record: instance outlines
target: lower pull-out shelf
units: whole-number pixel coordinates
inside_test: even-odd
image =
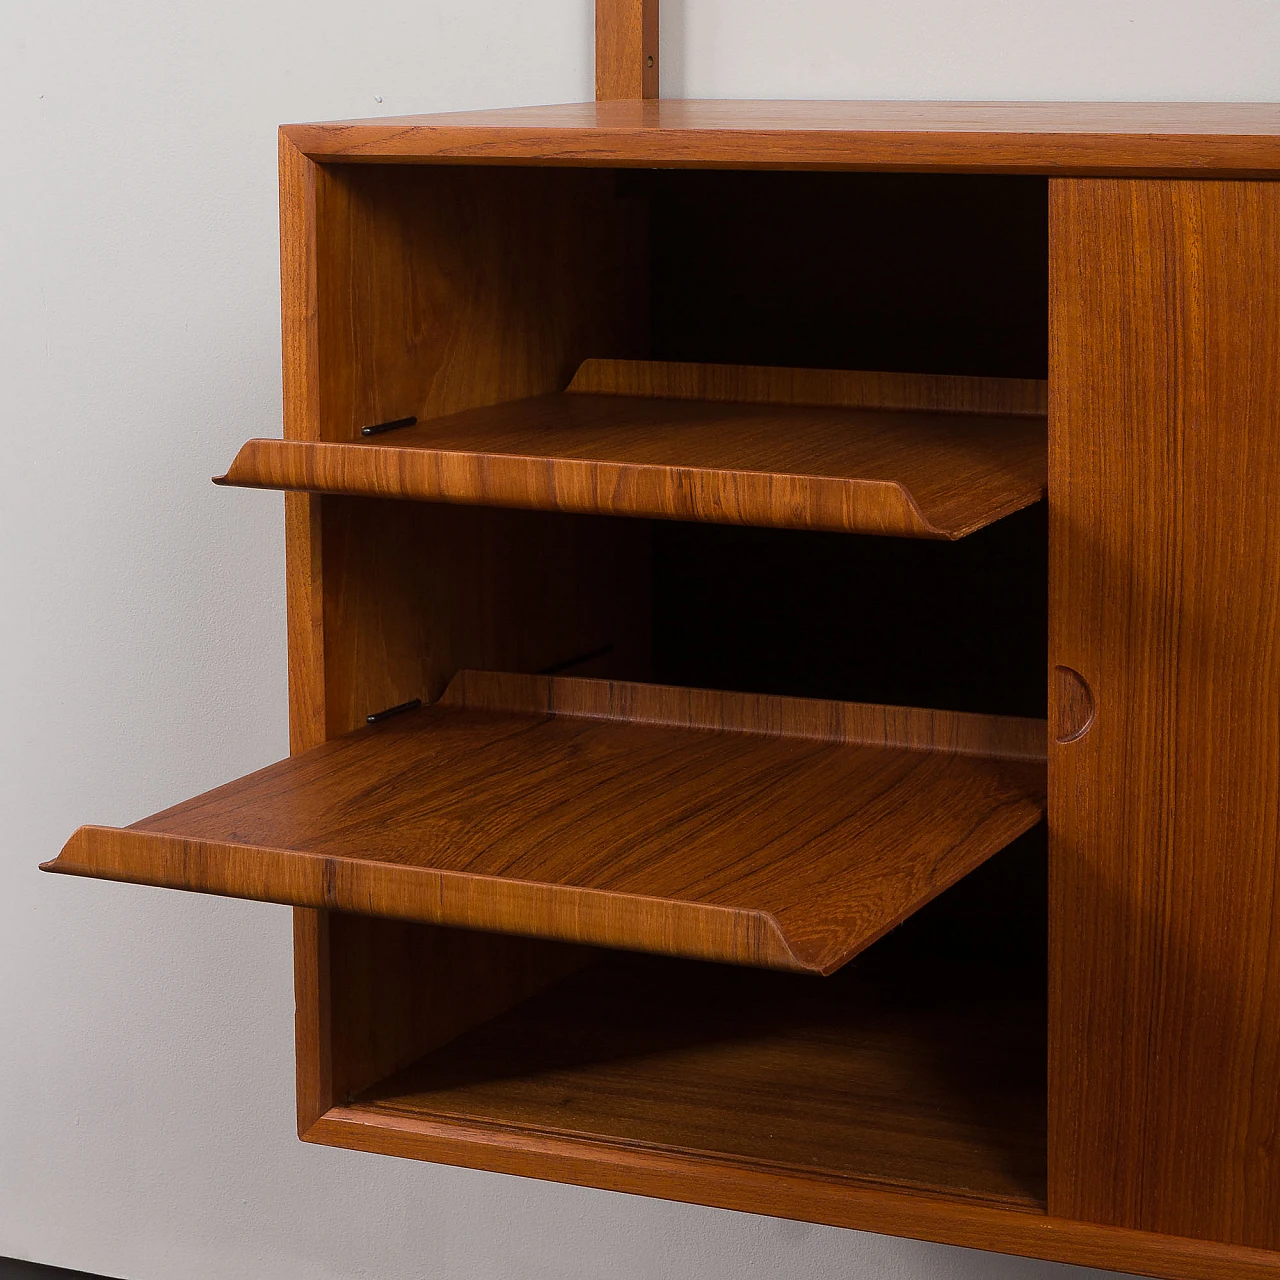
[[[1043,812],[1045,727],[1041,721],[564,678],[462,671],[437,703],[340,738],[122,829],[82,827],[48,870],[361,913],[782,969],[828,974],[1037,822]]]

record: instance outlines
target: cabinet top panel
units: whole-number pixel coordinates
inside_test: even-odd
[[[1280,177],[1280,104],[1174,103],[1047,103],[629,100],[285,126],[283,133],[300,151],[317,160],[428,163],[488,163],[647,167],[699,167],[1227,177]]]

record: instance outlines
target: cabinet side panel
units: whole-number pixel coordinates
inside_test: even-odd
[[[362,726],[367,715],[415,698],[433,702],[460,668],[533,672],[553,669],[593,675],[579,660],[598,655],[607,676],[641,678],[646,674],[648,611],[648,524],[589,516],[329,496],[324,502],[326,681],[327,732],[330,738]]]
[[[317,198],[327,181],[323,171],[299,152],[281,132],[279,143],[282,375],[284,434],[289,439],[318,439],[320,431],[320,364],[317,310],[318,245],[317,240]],[[324,740],[324,682],[322,652],[319,500],[311,495],[289,494],[285,500],[289,702],[291,750],[300,753]]]
[[[318,439],[320,416],[319,350],[317,320],[317,195],[326,182],[324,171],[302,154],[281,131],[279,142],[282,376],[284,431],[286,438]],[[285,533],[290,747],[292,752],[304,752],[324,740],[325,710],[322,615],[323,610],[320,499],[310,494],[285,495]],[[327,916],[322,911],[294,910],[295,1043],[298,1132],[305,1132],[332,1104]]]
[[[320,386],[313,431],[319,439],[357,439],[362,426],[413,414],[420,419],[563,389],[584,358],[647,355],[647,207],[607,171],[361,165],[321,167],[317,197],[316,337]],[[319,616],[323,735],[329,738],[361,726],[366,715],[417,697],[435,699],[459,667],[537,670],[556,666],[587,674],[592,660],[610,663],[609,674],[644,674],[648,641],[648,525],[506,510],[325,497],[312,510],[323,555]],[[584,953],[497,937],[426,930],[380,920],[332,919],[304,939],[323,973],[304,988],[326,1042],[329,1093],[337,1100],[369,1084],[567,972]]]
[[[587,947],[337,913],[325,913],[329,932],[330,1032],[336,1039],[331,1088],[336,1106],[378,1081],[591,961],[597,954]]]
[[[1280,1248],[1280,856],[1280,183],[1055,179],[1051,192],[1050,661],[1081,674],[1097,700],[1094,721],[1080,736],[1051,746],[1050,1212],[1062,1216],[1267,1248]]]
[[[329,167],[321,207],[321,224],[334,252],[322,262],[318,284],[321,372],[320,435],[327,440],[358,440],[361,427],[413,415],[422,419],[565,389],[579,364],[589,356],[643,357],[648,354],[648,204],[609,171],[456,166],[357,165]]]

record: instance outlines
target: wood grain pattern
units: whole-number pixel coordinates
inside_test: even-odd
[[[440,700],[440,705],[479,712],[508,711],[528,715],[544,715],[771,737],[1037,763],[1046,760],[1046,723],[1030,718],[955,713],[914,707],[895,707],[616,681],[514,676],[499,671],[461,671]]]
[[[309,161],[283,136],[281,208],[287,439],[351,440],[364,424],[410,412],[424,417],[560,389],[583,358],[592,353],[643,355],[647,339],[646,226],[640,201],[618,194],[611,175],[457,169],[385,171]],[[367,713],[415,697],[434,698],[461,665],[537,670],[609,646],[615,672],[643,676],[647,571],[644,524],[589,530],[567,518],[287,494],[292,744],[300,751],[357,727]],[[440,1018],[423,1018],[423,992],[434,989],[431,955],[397,941],[399,926],[386,922],[372,937],[346,922],[301,907],[295,933],[299,1123],[303,1130],[348,1089],[402,1065],[430,1047]],[[491,1011],[562,971],[528,942],[517,974],[505,974],[499,961],[512,956],[509,940],[478,934],[465,943],[469,978],[449,998],[472,1009]]]
[[[635,1150],[677,1152],[786,1173],[805,1173],[1043,1209],[1044,1199],[1044,997],[1016,999],[984,990],[978,974],[949,975],[922,998],[916,973],[897,977],[855,964],[820,984],[809,978],[617,954],[594,964],[368,1090],[354,1104],[376,1113],[455,1121],[468,1127],[544,1136],[573,1134]]]
[[[643,673],[647,665],[647,524],[534,513],[327,497],[319,500],[325,564],[323,699],[326,735],[333,738],[364,724],[366,714],[417,697],[435,699],[459,665],[479,663],[535,670],[604,649],[603,671]],[[321,1111],[425,1052],[464,1013],[479,1020],[563,974],[564,962],[554,946],[478,933],[451,943],[446,955],[395,921],[356,921],[332,913],[298,909],[318,922],[299,927],[295,944],[299,1028],[299,1100],[320,1098]],[[442,991],[442,969],[452,975]],[[590,675],[591,666],[571,668]]]
[[[332,992],[330,958],[330,912],[297,907],[292,913],[295,1010],[294,1014],[296,1119],[299,1136],[305,1135],[341,1098],[334,1092],[334,1027],[332,1017]]]
[[[656,99],[659,94],[659,0],[596,0],[595,45],[595,79],[597,100],[634,99]]]
[[[319,365],[320,359],[317,308],[317,187],[328,184],[328,174],[301,154],[281,131],[279,138],[282,370],[284,437],[296,440],[320,439]],[[307,750],[324,739],[323,637],[321,627],[323,583],[318,500],[306,494],[286,494],[285,519],[290,736],[291,750]]]
[[[1041,380],[885,372],[696,363],[692,362],[593,358],[584,361],[565,390],[574,393],[738,403],[793,405],[994,415],[1045,416],[1048,406],[1047,382]]]
[[[288,126],[285,132],[304,153],[316,159],[413,162],[860,170],[1217,177],[1267,176],[1280,172],[1280,104],[1136,103],[803,102],[658,99],[605,102]]]
[[[1096,718],[1087,735],[1050,748],[1052,932],[1050,1208],[1062,1215],[1267,1248],[1280,1248],[1280,915],[1280,521],[1280,185],[1113,181],[1055,182],[1052,193],[1051,662],[1079,670],[1096,695]]]
[[[1044,722],[572,679],[461,672],[439,703],[316,748],[124,829],[81,828],[50,870],[511,933],[819,973],[831,972],[1040,820]]]
[[[1096,714],[1096,704],[1092,691],[1078,671],[1058,664],[1053,670],[1051,678],[1054,684],[1051,706],[1054,718],[1051,727],[1052,736],[1060,744],[1069,743],[1082,736],[1091,728]]]
[[[424,420],[488,405],[561,390],[587,356],[641,356],[647,354],[647,223],[643,202],[620,191],[610,173],[464,167],[401,168],[325,165],[318,210],[318,366],[307,375],[319,379],[319,439],[343,441],[359,439],[361,427],[413,415]]]
[[[306,158],[281,130],[278,140],[279,154],[282,374],[284,433],[288,439],[320,439],[320,353],[318,319],[319,229],[317,223],[318,189],[327,189],[330,172]],[[323,614],[324,587],[321,533],[321,498],[309,494],[287,493],[284,498],[289,721],[290,752],[300,753],[320,744],[327,734]],[[306,1132],[333,1103],[327,919],[323,913],[300,910],[294,912],[294,955],[297,1124],[300,1133]]]
[[[1042,499],[1046,484],[1044,419],[722,403],[576,394],[552,395],[460,413],[349,444],[254,439],[246,444],[218,483],[535,509],[708,521],[813,530],[956,539]]]
[[[570,664],[585,655],[608,650],[607,675],[646,676],[648,645],[648,527],[645,523],[556,514],[435,504],[382,502],[353,498],[326,498],[323,543],[328,576],[325,609],[327,737],[337,737],[363,725],[367,715],[416,698],[435,702],[458,669],[470,666],[521,671],[564,669],[574,675],[596,673]]]
[[[591,963],[596,954],[592,949],[534,939],[434,927],[344,913],[308,911],[302,914],[324,920],[327,931],[328,1029],[329,1099],[324,1108],[349,1102],[356,1094],[539,992],[542,988]]]

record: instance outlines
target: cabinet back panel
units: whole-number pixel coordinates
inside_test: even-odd
[[[1044,717],[1046,697],[1046,516],[1042,503],[955,543],[717,526],[653,523],[653,672],[657,682],[789,695],[1035,717]]]
[[[1032,378],[1047,377],[1048,184],[1044,179],[1015,177],[717,171],[665,173],[620,178],[625,190],[633,185],[649,193],[652,358],[671,360]]]

